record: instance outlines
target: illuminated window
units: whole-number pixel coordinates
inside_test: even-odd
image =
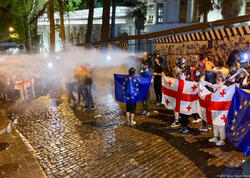
[[[157,6],[157,23],[162,23],[163,21],[163,3],[158,3]]]
[[[149,15],[148,18],[148,23],[153,23],[153,15]]]

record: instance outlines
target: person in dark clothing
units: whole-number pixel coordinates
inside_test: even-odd
[[[156,98],[157,105],[159,105],[161,103],[162,99],[162,75],[163,69],[158,58],[155,58],[154,61],[155,64],[154,69],[154,74],[153,72],[154,78],[154,87]]]
[[[142,67],[141,76],[143,77],[152,79],[152,73],[149,69],[149,64],[147,63],[143,64]],[[142,114],[146,116],[148,116],[150,114],[149,109],[149,105],[150,91],[148,91],[147,99],[146,100],[142,102],[143,108]]]
[[[163,61],[163,60],[161,56],[160,55],[159,51],[157,50],[154,55],[154,58],[158,58],[158,59],[160,63],[161,65]]]

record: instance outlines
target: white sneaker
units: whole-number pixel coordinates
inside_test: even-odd
[[[150,115],[150,112],[146,112],[145,115],[146,117]]]
[[[135,125],[137,123],[135,121],[131,121],[131,125]]]
[[[199,131],[203,132],[207,132],[207,128],[203,127],[202,127],[198,129],[200,130]]]
[[[179,122],[174,121],[171,125],[171,127],[178,127],[179,126]]]
[[[209,139],[209,142],[213,143],[217,143],[218,142],[218,138],[216,137],[212,137],[214,138]]]
[[[216,144],[217,146],[221,146],[226,144],[225,143],[224,139],[220,139]]]
[[[191,121],[193,122],[191,123],[197,123],[202,121],[200,118],[196,120]]]

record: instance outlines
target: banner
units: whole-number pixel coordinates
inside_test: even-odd
[[[250,94],[247,93],[239,88],[236,87],[235,93],[232,100],[230,108],[228,114],[228,116],[226,124],[226,135],[236,148],[243,153],[248,156],[250,155]]]
[[[147,95],[150,87],[151,79],[152,78],[147,78],[135,76],[125,75],[114,74],[115,84],[115,96],[117,101],[124,102],[131,102],[144,101],[147,99]]]

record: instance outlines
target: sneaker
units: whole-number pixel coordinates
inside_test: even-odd
[[[196,120],[191,121],[193,122],[191,123],[197,123],[202,121],[200,118]]]
[[[182,132],[184,134],[190,133],[189,132],[189,130],[185,127]]]
[[[150,115],[150,112],[147,112],[144,114],[146,117]]]
[[[130,126],[131,122],[130,124],[130,121],[126,121],[126,125]]]
[[[174,121],[171,125],[171,127],[178,127],[179,126],[179,122]]]
[[[218,138],[214,137],[210,139],[209,138],[209,142],[213,143],[217,143],[218,142]]]
[[[207,128],[203,127],[202,127],[198,129],[200,130],[199,131],[203,132],[207,132]]]
[[[147,111],[145,110],[144,110],[140,113],[143,115],[145,115]]]
[[[217,146],[221,146],[226,144],[225,143],[224,139],[220,139],[216,144]]]
[[[178,132],[181,133],[183,132],[184,128],[183,127],[179,129]]]
[[[131,121],[131,125],[135,125],[137,123],[135,121]]]
[[[213,128],[209,125],[208,124],[208,129],[211,130]]]
[[[158,106],[162,103],[157,102],[156,105]]]

